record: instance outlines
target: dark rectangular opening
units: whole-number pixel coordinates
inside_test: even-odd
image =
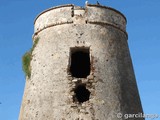
[[[70,72],[72,76],[72,77],[81,78],[86,78],[90,73],[90,57],[89,48],[71,48],[70,65]]]

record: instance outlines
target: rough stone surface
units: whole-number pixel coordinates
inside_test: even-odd
[[[129,114],[142,112],[142,109],[138,91],[127,42],[127,33],[125,32],[126,24],[126,19],[122,14],[115,10],[104,6],[94,5],[88,5],[84,8],[75,7],[74,5],[63,5],[48,10],[39,15],[35,21],[35,30],[34,37],[40,37],[39,41],[33,52],[33,58],[31,62],[31,78],[26,80],[26,84],[21,108],[19,120],[123,120],[124,118],[118,119],[116,113]],[[69,74],[70,60],[70,48],[89,48],[91,68],[91,72],[89,76],[85,78],[75,78]],[[91,92],[89,100],[80,104],[73,100],[73,96],[75,95],[74,90],[78,84],[85,84],[87,89]],[[142,117],[136,120],[143,120]]]

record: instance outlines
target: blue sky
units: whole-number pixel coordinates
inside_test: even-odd
[[[24,74],[22,70],[22,66],[21,59],[24,53],[31,48],[32,44],[33,24],[35,17],[41,12],[46,9],[57,5],[71,3],[78,5],[83,6],[86,0],[57,0],[59,1],[51,0],[0,0],[0,120],[17,120],[19,114],[23,93],[25,82],[25,78]],[[129,37],[128,41],[132,58],[133,63],[140,95],[143,107],[144,113],[151,114],[160,114],[160,52],[160,29],[160,0],[98,0],[101,4],[112,7],[122,12],[127,18],[127,30]],[[96,0],[89,0],[89,3],[96,3]]]

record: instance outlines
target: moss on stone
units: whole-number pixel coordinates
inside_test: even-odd
[[[38,44],[39,38],[37,37],[34,41],[34,43],[31,49],[24,54],[22,58],[23,71],[24,71],[26,77],[30,78],[31,74],[31,68],[30,64],[32,59],[32,53],[37,44]]]

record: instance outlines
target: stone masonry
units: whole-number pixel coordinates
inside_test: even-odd
[[[127,41],[128,39],[126,31],[126,19],[124,15],[118,11],[112,8],[104,6],[88,4],[84,8],[69,4],[51,8],[43,12],[36,18],[33,40],[38,37],[39,41],[32,54],[33,58],[31,62],[31,77],[26,79],[25,89],[20,113],[19,120],[124,120],[124,118],[118,118],[117,113],[126,114],[132,114],[143,113],[138,91],[134,73],[130,55]],[[74,63],[74,59],[80,61],[86,59],[88,59],[89,68],[85,67],[89,71],[84,71],[84,75],[81,76],[79,72],[75,73],[76,69],[76,65]],[[81,56],[80,58],[76,59],[74,57],[76,54]],[[83,65],[76,64],[83,69]],[[142,118],[138,118],[136,120],[144,120]],[[131,118],[128,120],[134,120],[136,118]],[[88,55],[88,57],[82,57]]]

